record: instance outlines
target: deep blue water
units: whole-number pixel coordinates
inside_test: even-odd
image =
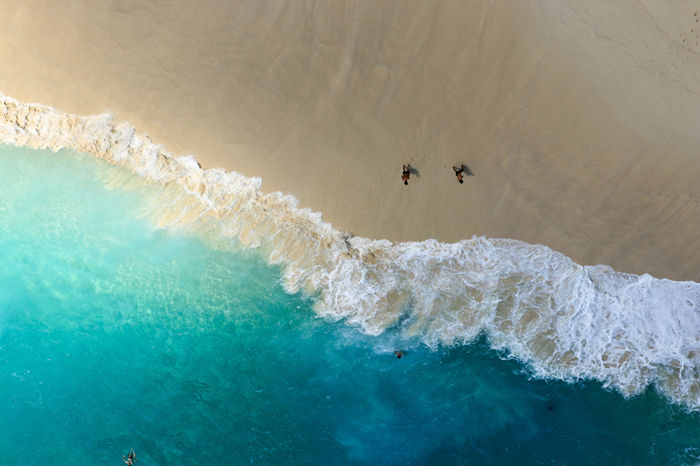
[[[266,264],[253,250],[217,250],[186,231],[160,229],[151,218],[163,186],[148,185],[129,174],[84,155],[66,151],[55,153],[0,146],[0,446],[5,464],[121,464],[121,456],[134,448],[141,464],[695,464],[700,462],[700,415],[671,404],[652,390],[629,400],[592,382],[568,383],[531,379],[525,366],[491,350],[483,339],[469,345],[432,351],[405,341],[406,356],[397,360],[392,351],[402,346],[391,333],[369,338],[353,328],[315,317],[312,298],[286,294],[280,284],[280,269]]]

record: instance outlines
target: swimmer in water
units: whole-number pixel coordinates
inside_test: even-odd
[[[128,466],[132,466],[137,460],[136,458],[134,449],[132,448],[128,454],[129,455],[125,458],[123,455],[122,458],[123,462]]]
[[[404,356],[404,352],[400,350],[396,350],[398,351],[394,351],[395,356],[396,354],[397,359],[400,359]]]

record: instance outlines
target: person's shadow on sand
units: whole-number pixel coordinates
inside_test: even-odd
[[[420,177],[420,173],[419,170],[414,167],[409,165],[409,171],[411,175],[418,177]]]
[[[467,165],[462,164],[463,173],[468,176],[474,176],[474,174],[471,170]]]

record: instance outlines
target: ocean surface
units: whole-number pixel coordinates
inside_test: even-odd
[[[163,225],[162,211],[172,207],[178,188],[150,181],[74,150],[52,152],[2,145],[0,149],[0,446],[6,464],[121,464],[121,457],[133,447],[141,464],[698,464],[700,460],[700,415],[687,403],[672,401],[652,384],[630,397],[599,381],[576,378],[565,381],[537,374],[532,363],[514,357],[508,348],[499,348],[487,328],[470,341],[432,344],[399,322],[377,333],[351,321],[319,314],[320,293],[286,292],[283,268],[270,264],[268,254],[232,239],[212,240],[219,230]],[[406,352],[399,360],[394,350]]]
[[[527,348],[527,324],[552,325],[552,318],[538,318],[551,303],[526,302],[520,314],[535,313],[525,323],[481,322],[470,335],[445,332],[446,309],[440,310],[440,325],[422,315],[420,296],[385,298],[385,309],[399,308],[399,317],[365,317],[366,296],[358,296],[353,305],[321,287],[290,286],[290,255],[276,262],[279,252],[260,241],[231,238],[222,233],[231,219],[174,221],[164,213],[179,208],[182,188],[170,182],[154,182],[85,154],[66,149],[56,152],[0,145],[0,446],[5,464],[123,464],[120,458],[132,448],[143,464],[700,464],[700,417],[694,397],[698,369],[689,348],[698,334],[697,319],[680,323],[687,333],[673,336],[680,363],[663,365],[649,352],[642,357],[669,377],[668,381],[644,368],[645,383],[625,390],[623,381],[638,382],[624,374],[635,353],[607,367],[619,378],[588,372],[576,363],[557,374],[558,361],[539,361],[536,350],[520,349],[507,335],[518,334]],[[646,283],[640,298],[650,300],[657,314],[672,316],[674,311],[657,306],[655,294],[660,286],[671,302],[693,298],[696,285],[623,275],[629,290]],[[652,344],[676,328],[658,320],[637,328],[653,335]],[[628,335],[614,339],[629,353],[637,351]],[[483,306],[498,314],[500,302],[481,297]],[[499,296],[517,309],[513,293],[504,291]],[[681,379],[688,382],[688,390],[674,396]],[[499,279],[497,286],[506,291],[516,284]],[[574,266],[590,274],[615,272]],[[434,297],[447,285],[436,279]],[[453,276],[469,294],[463,275]],[[355,314],[334,310],[357,306]],[[558,332],[537,330],[556,339]],[[415,271],[414,283],[421,283],[420,272]],[[406,353],[398,360],[395,349]]]

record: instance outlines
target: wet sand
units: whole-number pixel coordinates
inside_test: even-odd
[[[669,6],[659,0],[606,2],[594,0],[580,6],[575,0],[440,2],[410,1],[211,1],[204,10],[198,2],[132,1],[92,2],[7,1],[0,22],[0,91],[25,102],[40,102],[71,113],[92,114],[110,110],[177,154],[195,154],[204,167],[221,167],[264,179],[263,190],[288,192],[338,227],[361,236],[401,241],[434,238],[447,242],[478,235],[512,238],[548,245],[582,264],[606,263],[621,271],[700,282],[700,130],[700,53],[697,4],[681,0]],[[451,167],[465,163],[474,174],[459,184]],[[401,182],[401,166],[408,162],[417,170],[406,187]]]

